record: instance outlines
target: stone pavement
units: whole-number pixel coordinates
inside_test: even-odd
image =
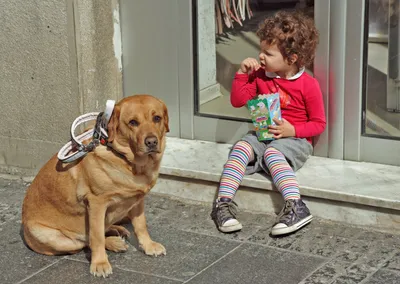
[[[167,255],[155,258],[147,256],[137,249],[137,245],[133,236],[128,239],[131,244],[127,252],[119,254],[108,252],[110,261],[113,266],[113,274],[107,279],[93,277],[89,273],[89,250],[70,256],[50,257],[37,254],[25,247],[20,236],[21,203],[28,184],[20,180],[13,180],[0,179],[0,245],[2,252],[0,256],[0,283],[80,283],[191,283],[265,283],[269,284],[351,283],[400,283],[400,235],[376,232],[321,220],[317,220],[295,234],[286,237],[270,238],[269,231],[275,216],[239,212],[239,218],[244,226],[242,232],[226,235],[218,232],[209,217],[211,204],[202,204],[173,199],[163,196],[152,194],[147,197],[146,210],[150,233],[154,240],[161,242],[167,248]]]

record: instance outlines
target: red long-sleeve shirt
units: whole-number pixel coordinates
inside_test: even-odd
[[[267,77],[264,69],[261,68],[249,75],[236,73],[232,84],[231,97],[230,96],[232,106],[238,108],[244,106],[248,100],[252,99],[259,94],[266,94],[279,92],[280,96],[281,110],[282,118],[284,118],[294,126],[297,138],[305,138],[312,144],[312,137],[319,135],[324,131],[326,124],[324,105],[322,96],[318,81],[305,72],[298,76],[293,77],[296,79],[285,79],[277,77]]]

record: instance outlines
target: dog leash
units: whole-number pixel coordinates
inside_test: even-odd
[[[108,137],[107,126],[111,117],[114,108],[115,102],[114,100],[108,100],[106,104],[105,112],[93,112],[82,115],[75,119],[72,124],[70,130],[71,140],[62,147],[59,151],[57,156],[60,161],[64,163],[69,163],[74,161],[86,155],[91,151],[92,151],[100,144],[106,145]],[[96,120],[96,124],[94,128],[87,131],[75,137],[75,131],[80,125],[93,120]],[[86,145],[81,142],[91,138],[93,138],[91,142]]]

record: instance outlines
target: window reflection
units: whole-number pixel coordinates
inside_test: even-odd
[[[230,103],[230,97],[231,84],[235,73],[239,68],[241,61],[248,57],[258,58],[259,50],[259,41],[255,33],[260,22],[266,17],[282,9],[301,9],[307,14],[313,17],[314,5],[314,0],[218,0],[194,0],[197,10],[198,76],[197,111],[202,114],[222,117],[231,117],[250,121],[248,110],[244,108],[237,109],[232,107]],[[312,66],[307,71],[311,73]]]
[[[399,68],[400,64],[399,57],[400,49],[399,38],[399,0],[369,0],[367,7],[367,14],[366,18],[368,35],[367,49],[366,86],[364,105],[364,133],[373,135],[395,137],[400,137],[400,80]]]

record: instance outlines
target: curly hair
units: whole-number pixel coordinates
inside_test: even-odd
[[[296,63],[298,67],[308,66],[312,65],[315,55],[316,48],[319,40],[319,33],[315,26],[312,18],[306,16],[302,13],[298,11],[293,12],[283,11],[279,11],[275,15],[264,20],[259,27],[256,33],[260,40],[261,41],[265,41],[269,45],[277,44],[277,46],[282,54],[283,58],[287,60],[291,64],[291,55],[296,54],[298,58]]]

